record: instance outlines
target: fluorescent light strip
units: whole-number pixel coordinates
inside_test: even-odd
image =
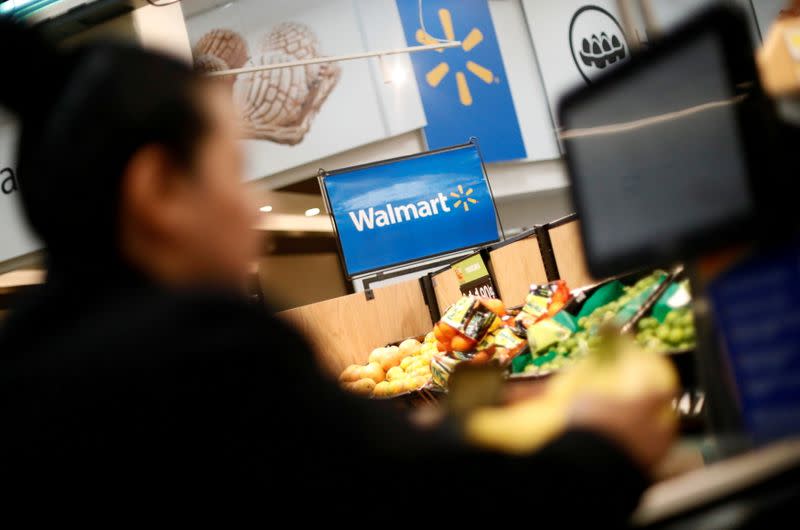
[[[0,5],[0,14],[7,14],[19,18],[23,18],[32,15],[37,12],[60,2],[64,2],[64,0],[8,0]]]

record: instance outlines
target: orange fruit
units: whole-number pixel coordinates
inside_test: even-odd
[[[452,338],[451,345],[452,351],[465,352],[471,351],[474,347],[477,341],[458,335]]]
[[[506,312],[504,304],[501,300],[497,299],[485,298],[481,299],[481,303],[488,309],[492,312],[499,316],[503,316]]]
[[[445,352],[449,351],[449,348],[447,344],[437,341],[436,345],[439,352]]]
[[[490,355],[486,352],[482,351],[473,356],[470,362],[471,362],[475,364],[483,364],[487,362],[491,359]]]
[[[453,327],[443,322],[439,322],[438,324],[440,332],[446,339],[451,339],[457,335],[458,335],[458,331]],[[441,342],[447,342],[446,340]]]
[[[440,342],[445,342],[448,340],[447,339],[440,328],[438,323],[434,325],[433,332],[435,339]]]

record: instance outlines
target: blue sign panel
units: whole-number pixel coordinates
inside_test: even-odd
[[[497,241],[500,237],[495,207],[477,147],[472,144],[460,147],[329,173],[323,179],[324,190],[336,226],[347,273],[352,276],[404,263]]]
[[[421,27],[418,0],[396,0],[408,45],[435,44],[434,37],[462,41],[461,47],[410,54],[428,123],[425,132],[429,148],[435,149],[459,143],[465,137],[479,137],[485,160],[491,162],[526,158],[526,152],[492,20],[486,0],[425,0],[422,5],[426,32]]]
[[[800,434],[800,266],[800,244],[796,243],[784,248],[758,254],[742,262],[713,281],[709,290],[715,315],[736,383],[745,423],[755,443],[765,443],[781,438]]]

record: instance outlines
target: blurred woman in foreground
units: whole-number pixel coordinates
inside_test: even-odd
[[[312,495],[316,506],[378,515],[390,508],[381,499],[396,499],[434,483],[439,496],[465,502],[464,509],[498,513],[540,499],[564,521],[623,522],[646,484],[647,471],[664,455],[672,437],[653,416],[665,402],[660,398],[610,407],[590,402],[574,416],[573,430],[537,453],[521,459],[483,452],[463,444],[450,424],[422,434],[388,409],[344,395],[320,373],[305,342],[262,308],[248,305],[239,293],[256,248],[252,211],[240,182],[242,161],[233,109],[223,88],[195,76],[184,63],[121,45],[94,45],[63,53],[52,50],[33,33],[0,20],[0,48],[13,51],[6,58],[16,81],[0,83],[0,103],[19,116],[18,177],[28,221],[47,246],[48,278],[41,290],[17,308],[0,332],[0,419],[3,425],[0,477],[21,487],[88,487],[115,491],[182,492],[234,487],[278,491],[262,501],[278,512],[290,509],[282,500]]]

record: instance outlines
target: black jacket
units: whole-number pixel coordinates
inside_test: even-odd
[[[11,314],[0,333],[0,480],[23,488],[89,488],[102,491],[205,492],[245,488],[250,492],[279,491],[266,497],[273,510],[289,509],[281,500],[309,496],[332,513],[387,514],[387,501],[430,494],[431,503],[419,504],[417,510],[510,513],[545,510],[566,523],[574,521],[623,522],[646,484],[643,476],[621,451],[605,440],[589,433],[571,432],[528,458],[514,458],[473,450],[460,442],[454,430],[446,426],[428,432],[417,431],[390,407],[346,395],[320,373],[304,340],[264,310],[222,293],[167,290],[120,266],[87,279],[57,275]]]

